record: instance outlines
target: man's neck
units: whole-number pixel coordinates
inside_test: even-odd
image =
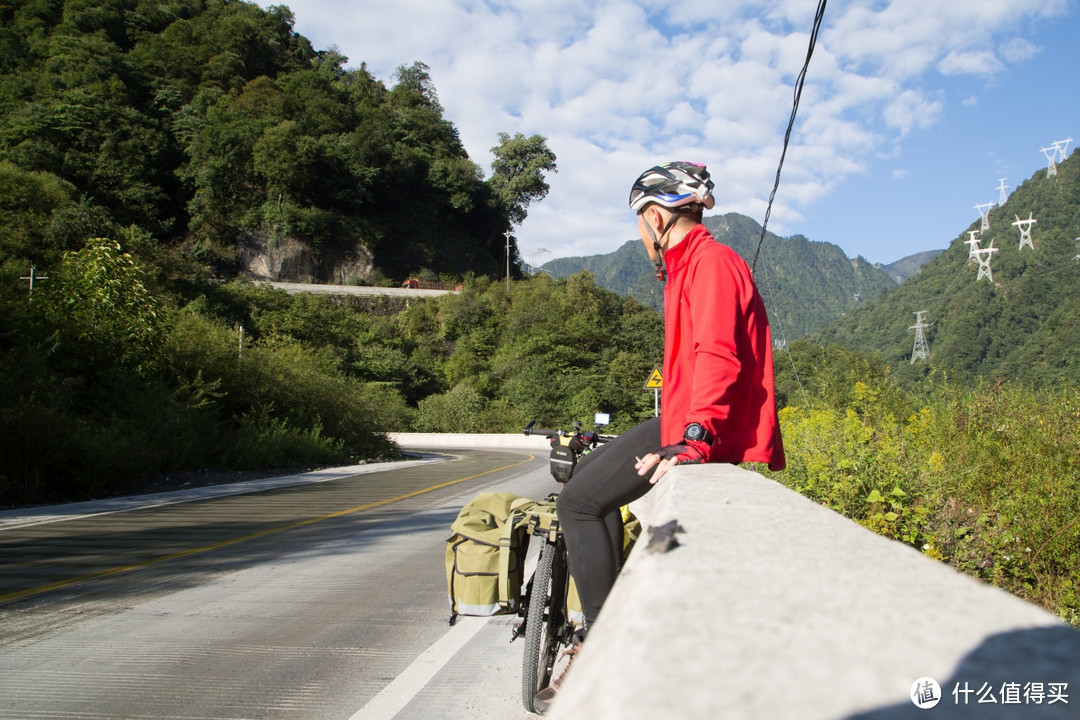
[[[668,232],[664,245],[665,251],[675,247],[681,243],[689,233],[698,223],[694,220],[686,218],[680,218],[672,227]]]

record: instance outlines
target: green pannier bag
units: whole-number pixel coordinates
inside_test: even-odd
[[[524,522],[527,510],[532,501],[510,493],[488,492],[479,494],[463,507],[451,527],[453,534],[446,542],[445,557],[448,592],[451,609],[450,624],[454,623],[458,615],[486,616],[516,611],[520,600],[524,562],[528,547],[527,527]]]

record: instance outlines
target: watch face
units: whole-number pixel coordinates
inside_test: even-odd
[[[692,423],[686,427],[684,435],[688,439],[696,441],[702,439],[705,431],[702,425],[696,423]]]

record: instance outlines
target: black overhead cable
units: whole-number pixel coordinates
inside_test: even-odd
[[[774,184],[769,199],[767,208],[762,225],[761,233],[752,265],[752,274],[756,267],[756,263],[766,234],[766,230],[774,200],[780,181],[781,171],[788,147],[807,71],[814,49],[826,6],[826,0],[819,0],[811,34],[806,58],[796,81],[793,106],[784,138],[783,147],[777,170]]]

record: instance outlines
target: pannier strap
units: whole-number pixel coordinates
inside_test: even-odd
[[[513,604],[521,588],[509,588],[509,581],[512,558],[511,553],[517,551],[513,546],[513,534],[522,517],[521,513],[513,509],[513,505],[511,511],[505,522],[499,542],[499,564],[498,601],[500,606],[508,610],[513,609]],[[519,500],[513,504],[518,504]]]

